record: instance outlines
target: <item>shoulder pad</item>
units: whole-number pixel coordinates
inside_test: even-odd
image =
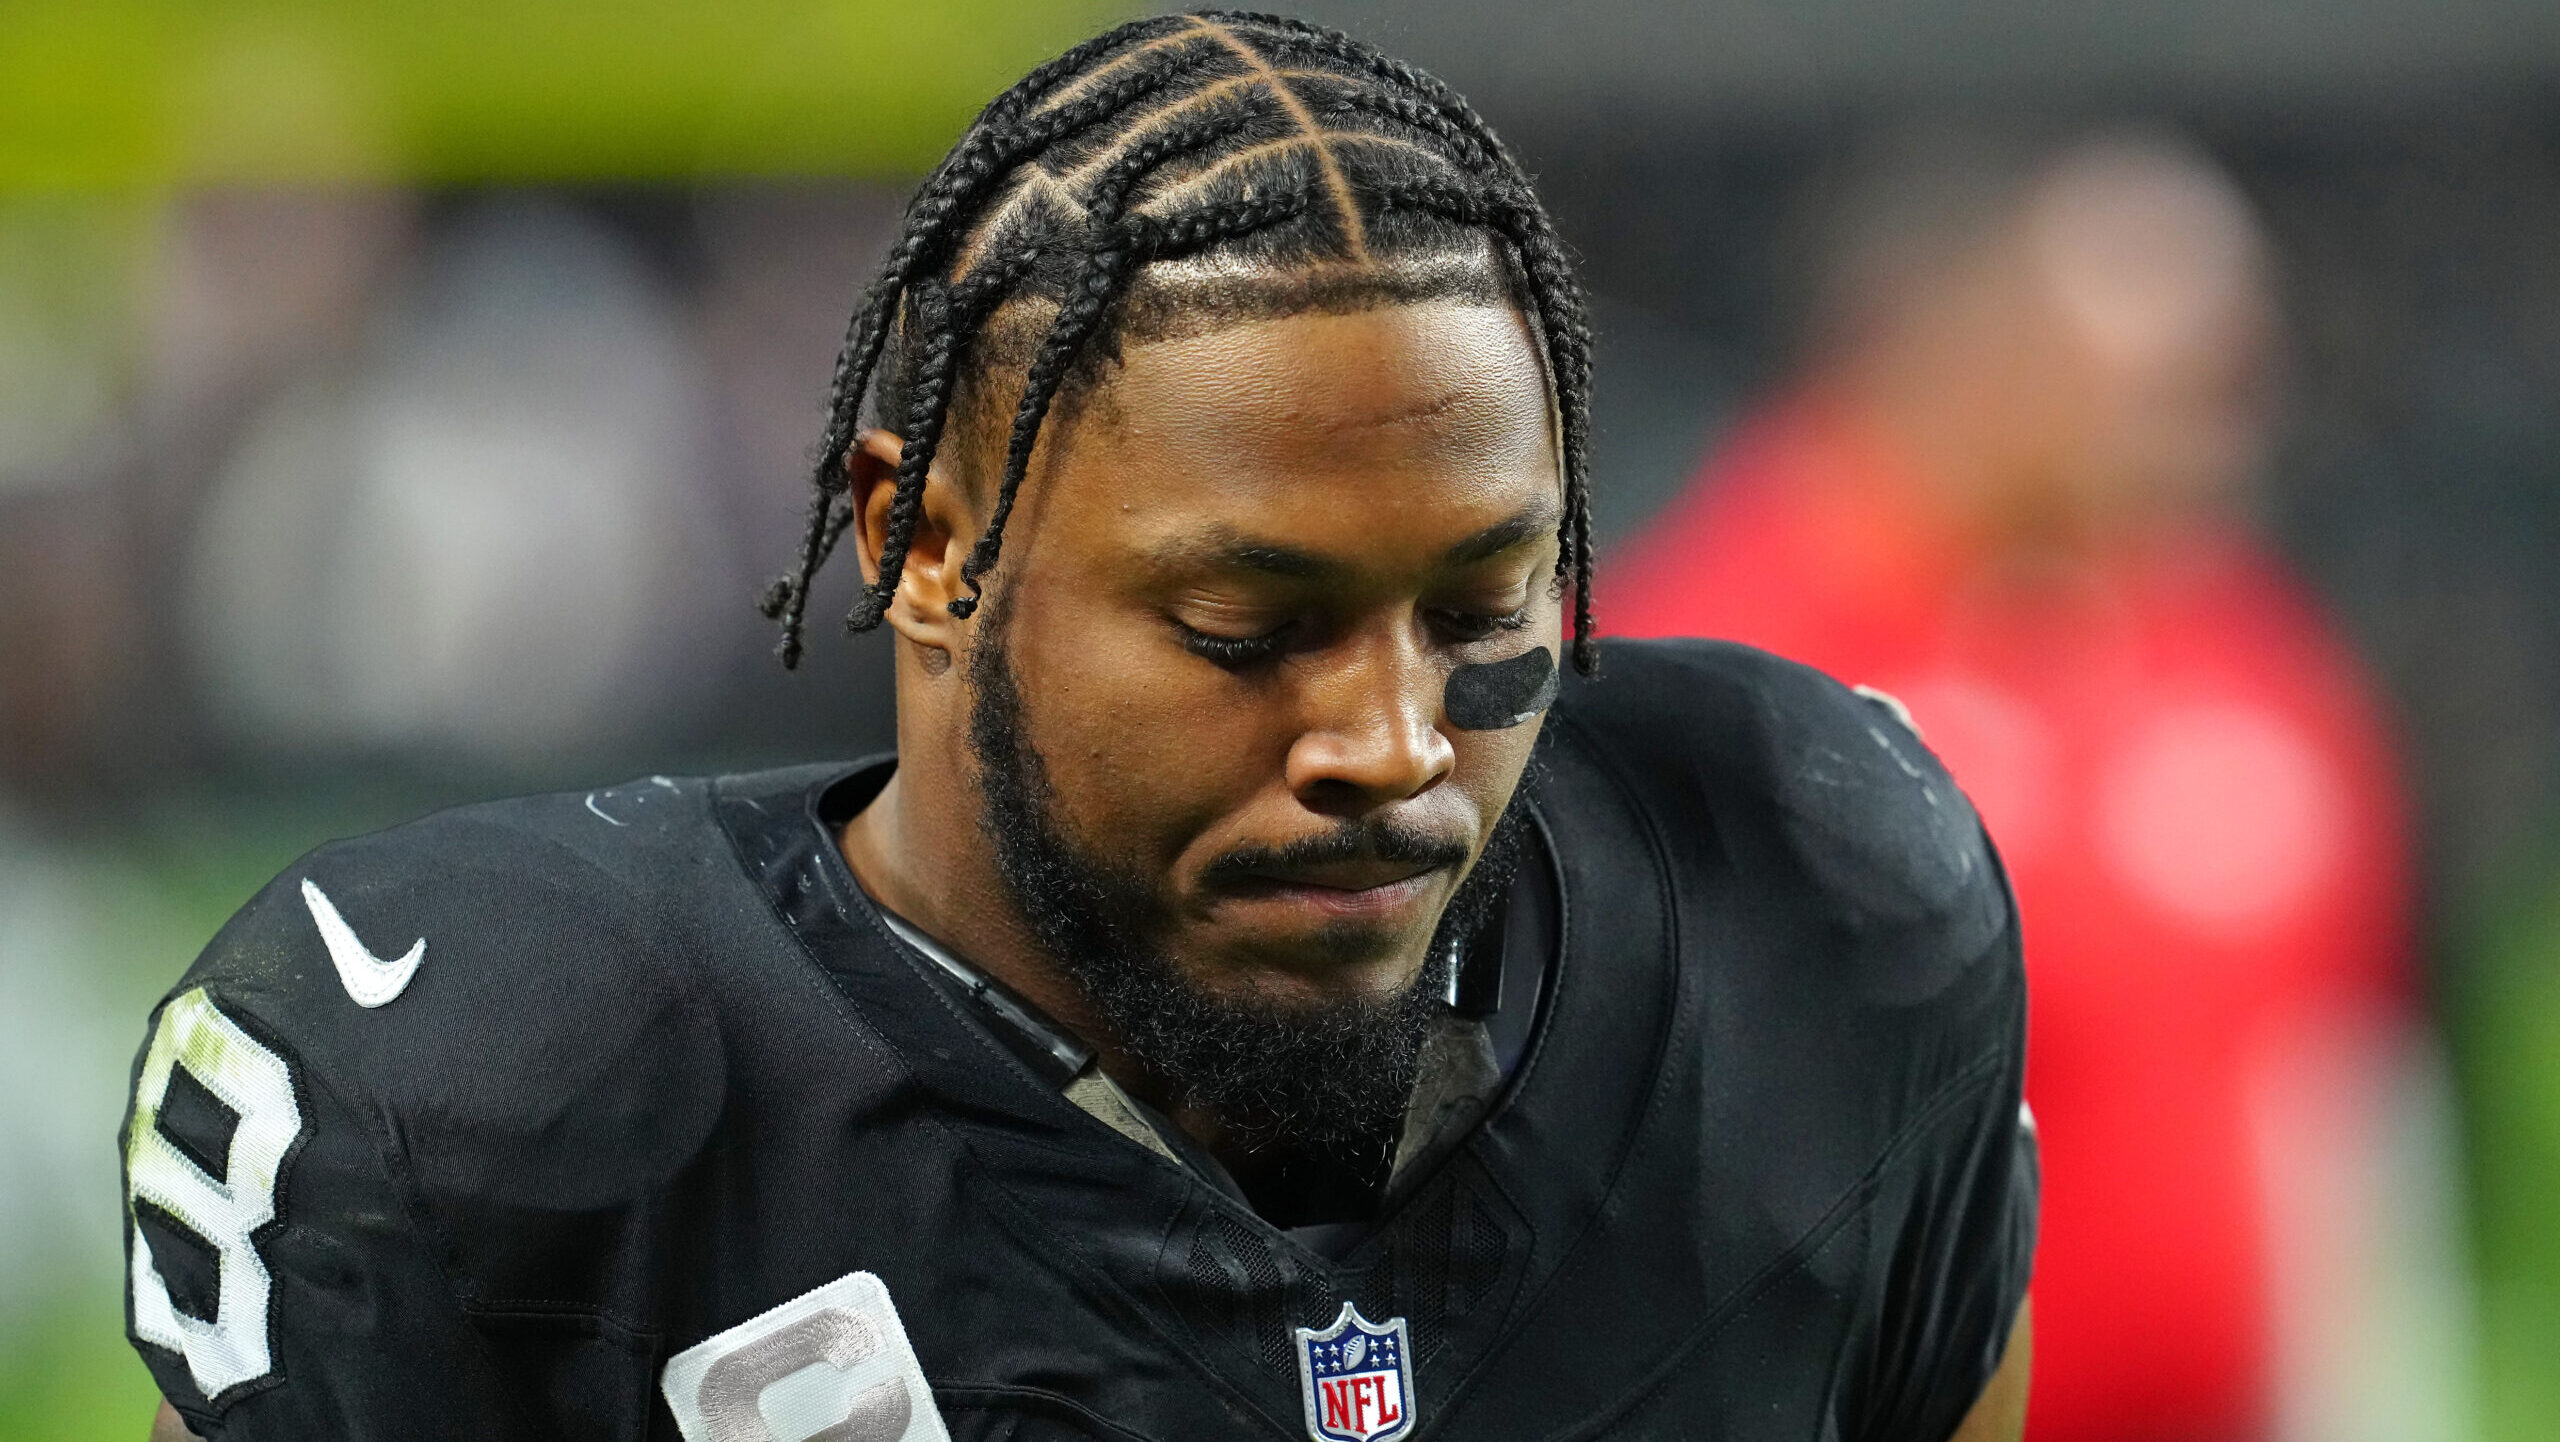
[[[1652,757],[1647,769],[1681,778],[1721,826],[1755,811],[1772,821],[1785,848],[1851,931],[1904,958],[1887,990],[1929,992],[1945,972],[1979,957],[2009,922],[2007,889],[1974,809],[1890,698],[1859,693],[1806,666],[1739,644],[1708,641],[1618,642],[1606,645],[1600,676],[1571,688],[1569,713],[1578,725],[1606,739],[1613,756]]]
[[[681,887],[690,868],[653,863],[641,852],[665,848],[664,828],[597,819],[590,802],[637,817],[648,804],[614,792],[531,798],[463,808],[314,851],[290,867],[229,921],[181,983],[255,1016],[313,1071],[397,1131],[426,1189],[575,1209],[604,1206],[654,1184],[690,1158],[709,1134],[722,1106],[724,1063],[719,1028],[658,916],[675,900],[645,885],[652,872]],[[643,785],[669,823],[703,816],[699,784]]]

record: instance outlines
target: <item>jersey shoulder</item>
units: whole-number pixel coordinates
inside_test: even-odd
[[[744,884],[708,809],[706,783],[658,777],[608,789],[480,803],[316,849],[285,870],[227,922],[171,995],[205,1002],[266,1039],[309,1084],[333,1087],[357,1113],[376,1117],[420,1166],[461,1172],[441,1180],[461,1190],[532,1190],[556,1205],[577,1205],[590,1190],[626,1191],[630,1174],[674,1165],[708,1134],[719,1112],[723,1066],[721,1033],[687,956],[705,940],[705,920],[735,907]]]
[[[1685,639],[1606,642],[1598,676],[1569,683],[1558,707],[1566,729],[1627,781],[1627,791],[1660,829],[1710,832],[1730,854],[1780,863],[1842,930],[1890,944],[1904,980],[1918,987],[1980,956],[2010,923],[2011,902],[1992,847],[1972,806],[1892,697],[1852,688],[1809,667],[1736,642]]]

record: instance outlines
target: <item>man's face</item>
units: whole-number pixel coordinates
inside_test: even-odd
[[[1547,384],[1526,322],[1510,309],[1432,302],[1249,323],[1197,337],[1134,345],[1079,410],[1055,417],[1009,527],[1000,577],[1001,660],[969,668],[980,692],[999,671],[1012,688],[992,723],[1013,731],[1011,755],[1036,757],[1039,816],[1087,875],[1107,879],[1114,908],[1190,992],[1261,1011],[1317,1013],[1398,996],[1421,974],[1437,923],[1519,785],[1538,722],[1476,732],[1450,725],[1442,694],[1453,669],[1558,645],[1559,603],[1552,587],[1560,497]],[[1007,764],[980,743],[981,768]]]

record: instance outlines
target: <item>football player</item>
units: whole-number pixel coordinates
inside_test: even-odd
[[[152,1016],[125,1132],[131,1333],[182,1427],[211,1438],[807,1439],[2008,1438],[2020,1427],[2037,1172],[2020,1105],[2024,1002],[2014,908],[1974,813],[1890,706],[1766,654],[1706,642],[1596,645],[1588,606],[1587,335],[1572,270],[1522,172],[1466,103],[1427,76],[1337,34],[1270,17],[1206,13],[1137,22],[1044,65],[990,105],[920,192],[843,352],[799,565],[766,597],[795,663],[813,576],[848,541],[865,581],[850,623],[896,633],[897,755],[719,780],[666,779],[467,808],[313,852],[244,908]]]

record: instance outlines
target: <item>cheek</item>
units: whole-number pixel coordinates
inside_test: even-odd
[[[1494,822],[1509,803],[1530,760],[1545,720],[1544,714],[1500,730],[1446,732],[1456,755],[1452,782],[1474,801],[1480,821],[1479,844],[1489,835]]]
[[[1263,787],[1278,784],[1288,743],[1251,686],[1168,645],[1151,617],[1019,626],[1013,652],[1031,742],[1043,761],[1061,819],[1075,840],[1098,857],[1157,868],[1170,865],[1194,836],[1239,809]]]

